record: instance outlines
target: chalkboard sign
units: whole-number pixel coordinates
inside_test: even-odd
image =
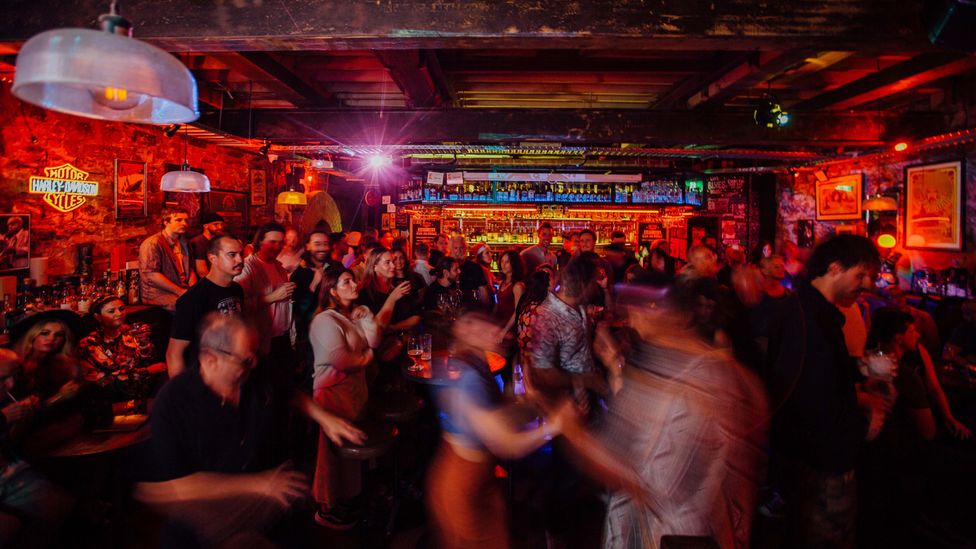
[[[428,220],[416,222],[411,226],[411,237],[412,249],[415,249],[417,244],[422,243],[432,246],[441,230],[441,220]]]
[[[646,222],[638,224],[638,242],[642,245],[650,244],[657,240],[661,240],[666,238],[666,230],[663,224],[658,222]]]

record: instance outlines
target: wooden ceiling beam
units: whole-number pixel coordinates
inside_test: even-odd
[[[522,109],[455,109],[437,110],[398,109],[346,111],[254,111],[253,116],[253,135],[266,136],[279,143],[329,141],[344,144],[390,144],[454,142],[479,143],[515,141],[535,138],[566,143],[600,144],[626,142],[637,143],[695,143],[700,145],[777,146],[877,146],[886,139],[897,136],[909,138],[935,134],[949,127],[942,114],[917,114],[879,118],[875,115],[836,113],[805,117],[798,115],[790,125],[779,130],[769,130],[756,126],[751,111],[698,111]],[[234,113],[224,111],[223,128],[235,133],[248,131],[248,112]]]
[[[833,49],[923,50],[931,48],[918,17],[924,0],[812,0],[808,2],[767,2],[739,0],[706,3],[683,0],[617,0],[612,3],[557,0],[470,0],[462,3],[427,0],[399,2],[368,0],[287,0],[269,1],[129,0],[123,13],[133,22],[136,37],[161,45],[175,52],[280,51],[479,48],[664,50],[749,51],[757,49],[789,49],[823,43]],[[106,0],[7,0],[4,6],[7,17],[0,18],[0,41],[18,43],[46,29],[69,27],[92,27],[106,8]]]
[[[769,80],[795,66],[804,63],[806,58],[815,52],[808,50],[792,50],[784,52],[760,52],[708,84],[687,99],[686,104],[688,108],[696,108],[719,107],[729,100]]]
[[[825,109],[836,110],[846,110],[953,75],[976,68],[976,56],[946,52],[931,52],[921,54],[911,59],[876,72],[845,85],[823,93],[811,99],[795,104],[791,108],[796,111],[813,111]]]
[[[407,106],[415,108],[431,108],[441,106],[444,101],[428,63],[430,53],[420,50],[384,50],[374,52],[377,58],[389,72],[390,76],[404,94]]]
[[[325,96],[313,86],[295,74],[272,57],[268,52],[250,51],[232,53],[217,53],[211,55],[232,70],[239,73],[252,80],[259,81],[261,85],[275,92],[281,98],[300,108],[305,108],[339,106],[334,99]]]

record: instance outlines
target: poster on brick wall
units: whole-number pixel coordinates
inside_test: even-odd
[[[115,219],[119,220],[132,219],[138,219],[147,217],[148,204],[147,193],[147,163],[139,161],[115,159],[114,195],[115,201]]]
[[[0,273],[6,274],[11,271],[27,269],[30,263],[30,215],[24,214],[0,214]]]
[[[241,239],[247,239],[248,223],[248,193],[224,190],[212,189],[209,195],[208,211],[215,213],[223,217],[225,225],[225,232]]]
[[[423,243],[431,247],[440,233],[441,225],[441,221],[432,219],[413,223],[411,227],[411,249],[414,249],[418,243]]]

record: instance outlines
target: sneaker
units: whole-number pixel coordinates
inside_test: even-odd
[[[356,526],[357,522],[351,515],[340,508],[336,507],[331,507],[321,506],[314,515],[314,519],[317,524],[332,529],[342,531],[348,530]]]
[[[786,501],[781,497],[779,493],[775,491],[771,491],[769,495],[765,499],[759,506],[759,512],[764,516],[771,519],[782,519],[785,515]]]

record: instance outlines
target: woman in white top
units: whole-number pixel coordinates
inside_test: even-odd
[[[321,283],[319,312],[311,322],[309,336],[314,355],[313,396],[316,403],[326,410],[348,420],[356,419],[361,413],[367,401],[366,366],[373,361],[373,348],[378,345],[380,332],[368,307],[354,305],[359,294],[355,277],[349,270],[342,269],[332,272],[326,272]],[[312,495],[319,506],[315,519],[320,524],[337,529],[351,528],[355,523],[349,512],[348,504],[361,490],[360,468],[358,463],[341,460],[335,452],[336,446],[320,431]]]

